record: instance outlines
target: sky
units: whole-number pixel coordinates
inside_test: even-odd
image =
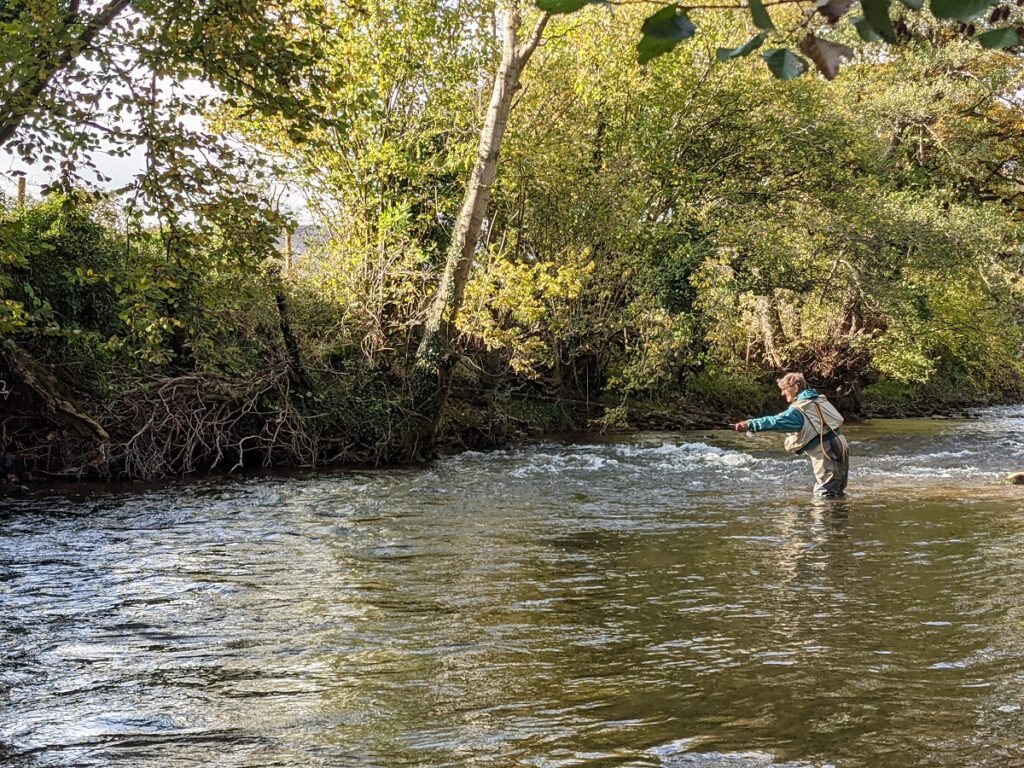
[[[111,178],[111,182],[99,184],[100,188],[113,189],[124,186],[130,182],[134,176],[144,169],[144,151],[140,148],[124,158],[107,155],[100,155],[95,158],[100,171]],[[21,171],[27,175],[29,193],[38,195],[42,186],[53,179],[53,174],[43,173],[39,165],[27,165],[18,157],[13,156],[10,152],[0,149],[0,182],[5,193],[9,189],[16,189],[17,183],[14,172]]]
[[[27,193],[30,198],[41,196],[43,187],[55,178],[53,174],[44,173],[40,165],[28,165],[19,158],[0,147],[0,196],[8,196],[12,198],[17,194],[17,171],[25,172],[27,181]],[[100,154],[93,157],[98,170],[111,178],[109,182],[93,181],[97,189],[112,190],[124,187],[130,183],[134,177],[143,172],[145,168],[144,148],[140,147],[124,157]],[[281,200],[301,224],[308,224],[313,221],[303,197],[296,192],[289,191],[282,195]],[[83,176],[90,180],[91,174],[83,171]]]
[[[145,171],[145,148],[138,147],[125,156],[120,156],[98,152],[92,154],[91,158],[100,174],[110,177],[110,181],[100,181],[92,169],[82,168],[80,173],[84,180],[96,189],[111,191],[129,186],[135,177]],[[40,197],[45,186],[57,178],[55,174],[43,171],[43,163],[30,165],[4,148],[0,146],[0,197],[12,197],[17,194],[19,173],[24,173],[27,180],[27,191],[30,199]],[[212,97],[218,94],[216,87],[205,81],[191,78],[181,81],[159,77],[154,84],[158,100],[168,99],[173,91],[184,92],[193,97]],[[308,223],[311,219],[305,199],[293,190],[277,196],[301,223]],[[185,128],[195,131],[203,131],[204,123],[202,116],[187,114],[179,117]],[[76,67],[97,73],[99,65],[86,56],[76,62]],[[113,95],[105,92],[104,99],[97,108],[97,114],[103,115],[107,104],[113,104]]]

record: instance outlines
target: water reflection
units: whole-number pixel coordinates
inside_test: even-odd
[[[427,469],[212,483],[89,499],[22,501],[5,513],[0,544],[0,761],[11,766],[317,765],[940,766],[1024,764],[1021,706],[1024,509],[1010,489],[949,478],[895,491],[864,462],[855,492],[845,500],[814,500],[807,491],[806,466],[780,457],[771,446],[746,452],[732,435],[630,445],[555,446],[457,457]],[[984,458],[994,437],[943,424],[927,448],[932,453],[967,451]],[[925,439],[917,424],[901,442],[898,425],[886,425],[883,437],[857,436],[867,457],[888,452],[893,466],[914,467],[921,457],[893,455],[894,446]],[[981,462],[973,471],[996,477],[1002,468]]]

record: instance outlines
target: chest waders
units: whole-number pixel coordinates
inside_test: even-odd
[[[839,496],[845,492],[848,477],[849,459],[848,441],[837,429],[843,424],[843,417],[826,398],[818,396],[795,401],[791,404],[803,415],[803,422],[799,431],[790,433],[785,442],[786,450],[792,453],[806,455],[810,460],[816,480],[815,494],[823,496]]]
[[[844,455],[848,453],[848,449],[844,441],[837,439],[839,437],[833,428],[829,427],[827,441],[825,431],[826,420],[820,405],[817,402],[811,401],[817,410],[819,418],[819,443],[825,456],[836,462],[840,462],[844,460]]]

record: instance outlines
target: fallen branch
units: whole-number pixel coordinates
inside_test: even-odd
[[[102,443],[110,440],[109,434],[96,420],[81,411],[68,399],[63,395],[58,380],[26,353],[18,349],[10,349],[2,353],[10,369],[34,395],[42,401],[46,408],[44,414],[60,425],[69,427],[82,437],[92,439]]]

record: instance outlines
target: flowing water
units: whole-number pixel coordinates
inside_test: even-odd
[[[1024,488],[998,485],[999,477],[1024,467],[1024,408],[989,409],[972,421],[885,421],[852,426],[851,494],[842,502],[813,502],[809,463],[782,453],[780,436],[720,432],[648,434],[589,444],[546,443],[494,453],[466,453],[423,468],[218,480],[158,488],[0,499],[0,764],[14,768],[42,766],[685,766],[699,768],[1024,766]]]

